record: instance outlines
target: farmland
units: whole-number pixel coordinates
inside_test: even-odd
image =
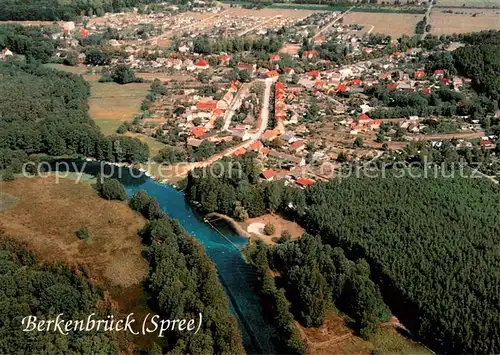
[[[437,2],[437,6],[442,7],[450,6],[451,7],[499,7],[500,5],[499,1],[497,0],[438,0]]]
[[[365,26],[365,31],[375,34],[376,33],[382,33],[397,38],[404,34],[412,36],[415,32],[415,28],[418,21],[420,21],[422,16],[417,14],[397,14],[375,13],[351,12],[344,17],[344,24],[348,25],[357,24]]]
[[[445,9],[437,8],[432,11],[430,18],[432,27],[432,34],[436,35],[473,32],[494,29],[500,29],[500,10],[467,9]],[[448,10],[453,11],[453,13],[443,12]]]

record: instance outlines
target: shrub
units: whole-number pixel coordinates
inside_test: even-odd
[[[80,229],[75,232],[75,234],[78,238],[82,240],[86,240],[90,239],[91,236],[89,231],[88,231],[87,227],[81,227]]]
[[[269,236],[273,234],[275,232],[275,228],[273,224],[269,223],[267,223],[264,227],[264,233]]]
[[[287,241],[291,240],[292,235],[291,234],[288,230],[283,230],[281,233],[280,239],[279,242],[282,243],[286,242]]]

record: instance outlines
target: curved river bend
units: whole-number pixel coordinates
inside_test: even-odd
[[[276,352],[272,342],[272,337],[275,332],[274,328],[264,320],[261,303],[258,291],[258,281],[254,270],[244,261],[238,248],[247,244],[247,239],[237,234],[225,224],[217,223],[216,228],[224,234],[228,239],[223,238],[219,233],[204,222],[202,217],[196,213],[186,201],[183,194],[171,186],[159,183],[147,177],[135,169],[104,165],[104,171],[107,175],[112,171],[114,177],[122,182],[130,196],[140,190],[144,190],[151,196],[156,198],[162,210],[172,218],[177,219],[188,233],[200,241],[209,256],[216,265],[220,279],[229,298],[231,310],[238,320],[245,348],[248,353],[255,353],[268,354]],[[100,172],[101,164],[97,162],[79,161],[70,161],[71,170],[77,170],[88,174],[95,175]]]

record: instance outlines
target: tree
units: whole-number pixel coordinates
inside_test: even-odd
[[[274,225],[270,223],[266,223],[264,227],[264,233],[269,236],[273,234],[275,231],[275,227]]]
[[[86,52],[85,59],[85,64],[87,64],[97,66],[102,66],[109,65],[109,64],[111,60],[111,56],[106,52],[104,52],[100,50],[92,48]]]
[[[280,239],[279,241],[280,243],[284,243],[291,240],[292,236],[290,232],[287,230],[283,230],[281,233]]]
[[[63,64],[70,66],[77,66],[78,64],[78,52],[74,51],[69,51],[64,58]]]
[[[15,179],[14,173],[12,169],[10,168],[6,168],[8,169],[4,169],[1,173],[1,180],[6,181],[11,181]]]
[[[123,185],[117,179],[109,178],[104,180],[100,192],[101,196],[108,200],[122,200],[122,201],[127,199],[127,193]]]
[[[123,64],[120,64],[113,69],[111,75],[111,79],[115,82],[119,84],[125,84],[134,82],[138,79],[136,79],[134,71],[132,70],[127,66]]]
[[[217,117],[214,123],[215,128],[218,130],[221,130],[219,129],[223,128],[224,124],[224,119],[221,117]]]

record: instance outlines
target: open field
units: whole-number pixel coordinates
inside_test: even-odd
[[[152,157],[156,155],[159,151],[165,147],[166,147],[166,145],[151,137],[138,133],[128,132],[124,135],[132,137],[137,138],[148,145],[150,150],[150,156]]]
[[[298,327],[301,337],[308,347],[309,353],[321,355],[340,354],[370,354],[375,352],[379,353],[394,354],[431,354],[428,350],[422,346],[406,338],[400,334],[392,327],[380,327],[374,336],[368,341],[362,339],[354,335],[351,329],[346,327],[344,319],[339,315],[334,312],[329,312],[326,317],[323,325],[318,328],[305,328],[296,322],[296,326]]]
[[[265,244],[274,244],[276,240],[280,237],[282,231],[287,230],[292,234],[292,240],[297,239],[303,234],[306,233],[304,229],[296,223],[285,219],[279,215],[273,214],[267,214],[262,216],[254,218],[250,218],[240,223],[241,227],[245,230],[250,233],[260,234],[259,237],[264,240]],[[262,230],[265,224],[272,223],[275,228],[275,232],[270,236],[264,235]]]
[[[39,178],[17,178],[16,180],[2,183],[2,191],[18,198],[18,203],[14,208],[1,213],[0,229],[9,235],[26,243],[46,262],[64,261],[70,265],[82,264],[88,269],[90,278],[102,285],[119,286],[127,287],[138,284],[143,280],[147,272],[147,263],[141,255],[141,242],[137,232],[144,224],[145,220],[129,208],[125,202],[107,201],[98,196],[89,183],[77,183],[69,179],[61,179],[57,184],[54,177]],[[74,233],[82,227],[87,227],[91,235],[90,241],[79,240]]]
[[[371,31],[372,34],[379,33],[385,34],[397,38],[404,34],[411,36],[411,35],[415,34],[415,28],[417,23],[422,19],[422,15],[418,14],[399,14],[373,13],[351,12],[344,16],[343,23],[348,25],[357,24],[365,26],[365,31]]]
[[[47,67],[75,74],[80,75],[87,73],[87,68],[85,65],[75,66],[67,66],[62,64],[48,63],[43,65]]]
[[[497,0],[438,0],[436,6],[443,7],[441,6],[460,7],[466,6],[475,7],[492,7],[496,6],[497,8],[500,7],[500,2]]]
[[[225,15],[242,16],[256,16],[265,18],[268,17],[272,17],[280,15],[284,18],[294,19],[298,19],[303,18],[309,16],[314,13],[323,12],[316,10],[309,10],[307,9],[301,10],[278,8],[265,8],[258,10],[239,8],[236,7],[232,8],[228,7],[224,13]]]
[[[451,9],[454,13],[444,13],[442,8],[437,8],[432,10],[430,18],[430,22],[432,26],[432,34],[436,35],[473,32],[494,29],[500,29],[500,9],[496,10],[486,9],[458,9],[460,8]]]
[[[133,119],[133,116],[140,113],[140,106],[150,87],[150,83],[134,83],[123,85],[112,83],[107,83],[91,82],[91,96],[89,100],[90,109],[89,113],[105,135],[113,134],[122,122]]]

